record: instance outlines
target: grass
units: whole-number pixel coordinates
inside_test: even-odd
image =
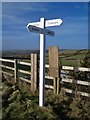
[[[80,66],[80,60],[84,59],[84,58],[88,51],[86,50],[76,51],[78,50],[67,50],[63,51],[60,51],[59,54],[59,61],[60,61],[62,66],[66,65],[69,66]]]
[[[2,100],[1,92],[1,88],[0,90],[0,120],[2,117],[2,101],[1,98]]]
[[[79,66],[80,65],[80,61],[82,58],[83,60],[86,54],[87,54],[88,50],[65,50],[63,51],[59,51],[59,62],[61,66],[66,66],[64,65],[69,66]],[[46,64],[49,64],[49,60],[48,53],[46,55]]]
[[[0,108],[0,120],[2,117],[2,110]]]
[[[61,65],[64,66],[79,66],[78,60],[73,60],[61,59],[60,62],[61,60]]]
[[[3,96],[3,119],[1,120],[89,120],[89,113],[90,113],[88,109],[89,109],[90,103],[86,101],[83,101],[83,99],[77,97],[73,99],[71,97],[67,96],[62,92],[58,95],[53,94],[53,92],[51,91],[46,91],[45,94],[45,105],[44,107],[40,107],[38,106],[39,100],[39,96],[38,92],[34,93],[32,93],[28,91],[27,92],[19,90],[18,88],[10,84],[5,81],[4,83],[3,81],[3,89],[4,87]]]

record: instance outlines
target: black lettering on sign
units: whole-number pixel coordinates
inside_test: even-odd
[[[47,33],[51,35],[52,35],[52,32],[48,31]]]
[[[32,28],[32,30],[39,32],[40,30],[36,28]]]
[[[47,33],[52,35],[52,33],[48,31],[49,32]]]
[[[55,24],[59,22],[57,22],[51,22],[48,24]]]

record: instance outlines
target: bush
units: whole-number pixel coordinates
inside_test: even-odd
[[[45,101],[45,107],[39,107],[38,104],[39,102],[38,97],[38,93],[34,93],[21,91],[17,89],[19,87],[12,86],[5,83],[6,84],[3,84],[5,89],[3,95],[3,116],[2,120],[76,120],[80,119],[85,120],[89,120],[90,112],[90,105],[89,101],[85,102],[85,101],[79,98],[75,98],[73,99],[69,97],[68,97],[63,93],[62,92],[58,95],[54,95],[52,91],[48,91],[46,92]]]

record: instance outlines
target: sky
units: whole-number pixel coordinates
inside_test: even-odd
[[[7,2],[89,2],[89,0],[2,0],[0,1]]]
[[[41,3],[37,2],[3,2],[2,5],[2,50],[16,50],[20,49],[29,50],[35,50],[39,49],[40,37],[40,35],[32,32],[30,32],[26,29],[26,25],[31,22],[39,22],[40,18],[43,17],[47,20],[56,19],[60,18],[61,19],[63,20],[63,24],[60,26],[48,27],[47,29],[53,30],[55,32],[55,36],[54,37],[50,36],[46,36],[46,48],[48,48],[50,46],[59,46],[59,48],[64,49],[88,49],[88,3],[86,2],[45,2]]]

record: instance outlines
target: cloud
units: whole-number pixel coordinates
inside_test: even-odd
[[[6,3],[4,3],[2,4],[2,8],[4,8],[8,14],[9,13],[12,11],[13,12],[18,12],[16,11],[20,12],[18,11],[22,12],[21,11],[23,12],[21,13],[29,11],[30,13],[30,11],[33,12],[39,11],[40,12],[47,12],[47,8],[46,4],[40,3],[34,2],[36,3],[32,2],[23,2],[25,3],[21,2],[8,3],[10,2]]]
[[[88,2],[87,4],[85,0],[85,4],[84,2],[83,5],[75,5],[75,8],[78,9],[88,9]]]
[[[56,35],[60,36],[61,35],[82,35],[86,34],[84,35],[88,34],[88,21],[87,17],[81,17],[77,18],[73,17],[67,17],[64,21],[62,25],[60,27],[52,29],[55,30]]]
[[[2,15],[3,21],[2,20],[4,26],[5,25],[23,25],[25,22],[24,17],[23,19],[20,17],[15,16],[17,15],[4,14]],[[11,22],[8,22],[9,21]]]
[[[31,5],[28,5],[25,7],[20,8],[23,10],[35,12],[37,11],[42,12],[47,12],[47,8],[46,5],[45,5],[41,3],[33,3],[35,4],[31,3]]]
[[[72,21],[84,21],[88,20],[88,16],[83,16],[73,17],[69,17],[69,16],[65,18],[66,22],[67,20]]]
[[[33,18],[35,18],[36,14],[36,12],[43,12],[43,13],[48,11],[47,4],[43,5],[45,4],[39,3],[41,4],[37,3],[29,3],[25,2],[27,3],[3,3],[2,10],[3,10],[2,14],[3,22],[5,25],[22,25],[28,22],[31,22],[27,19],[30,19],[32,22]],[[27,15],[30,14],[30,16]]]

